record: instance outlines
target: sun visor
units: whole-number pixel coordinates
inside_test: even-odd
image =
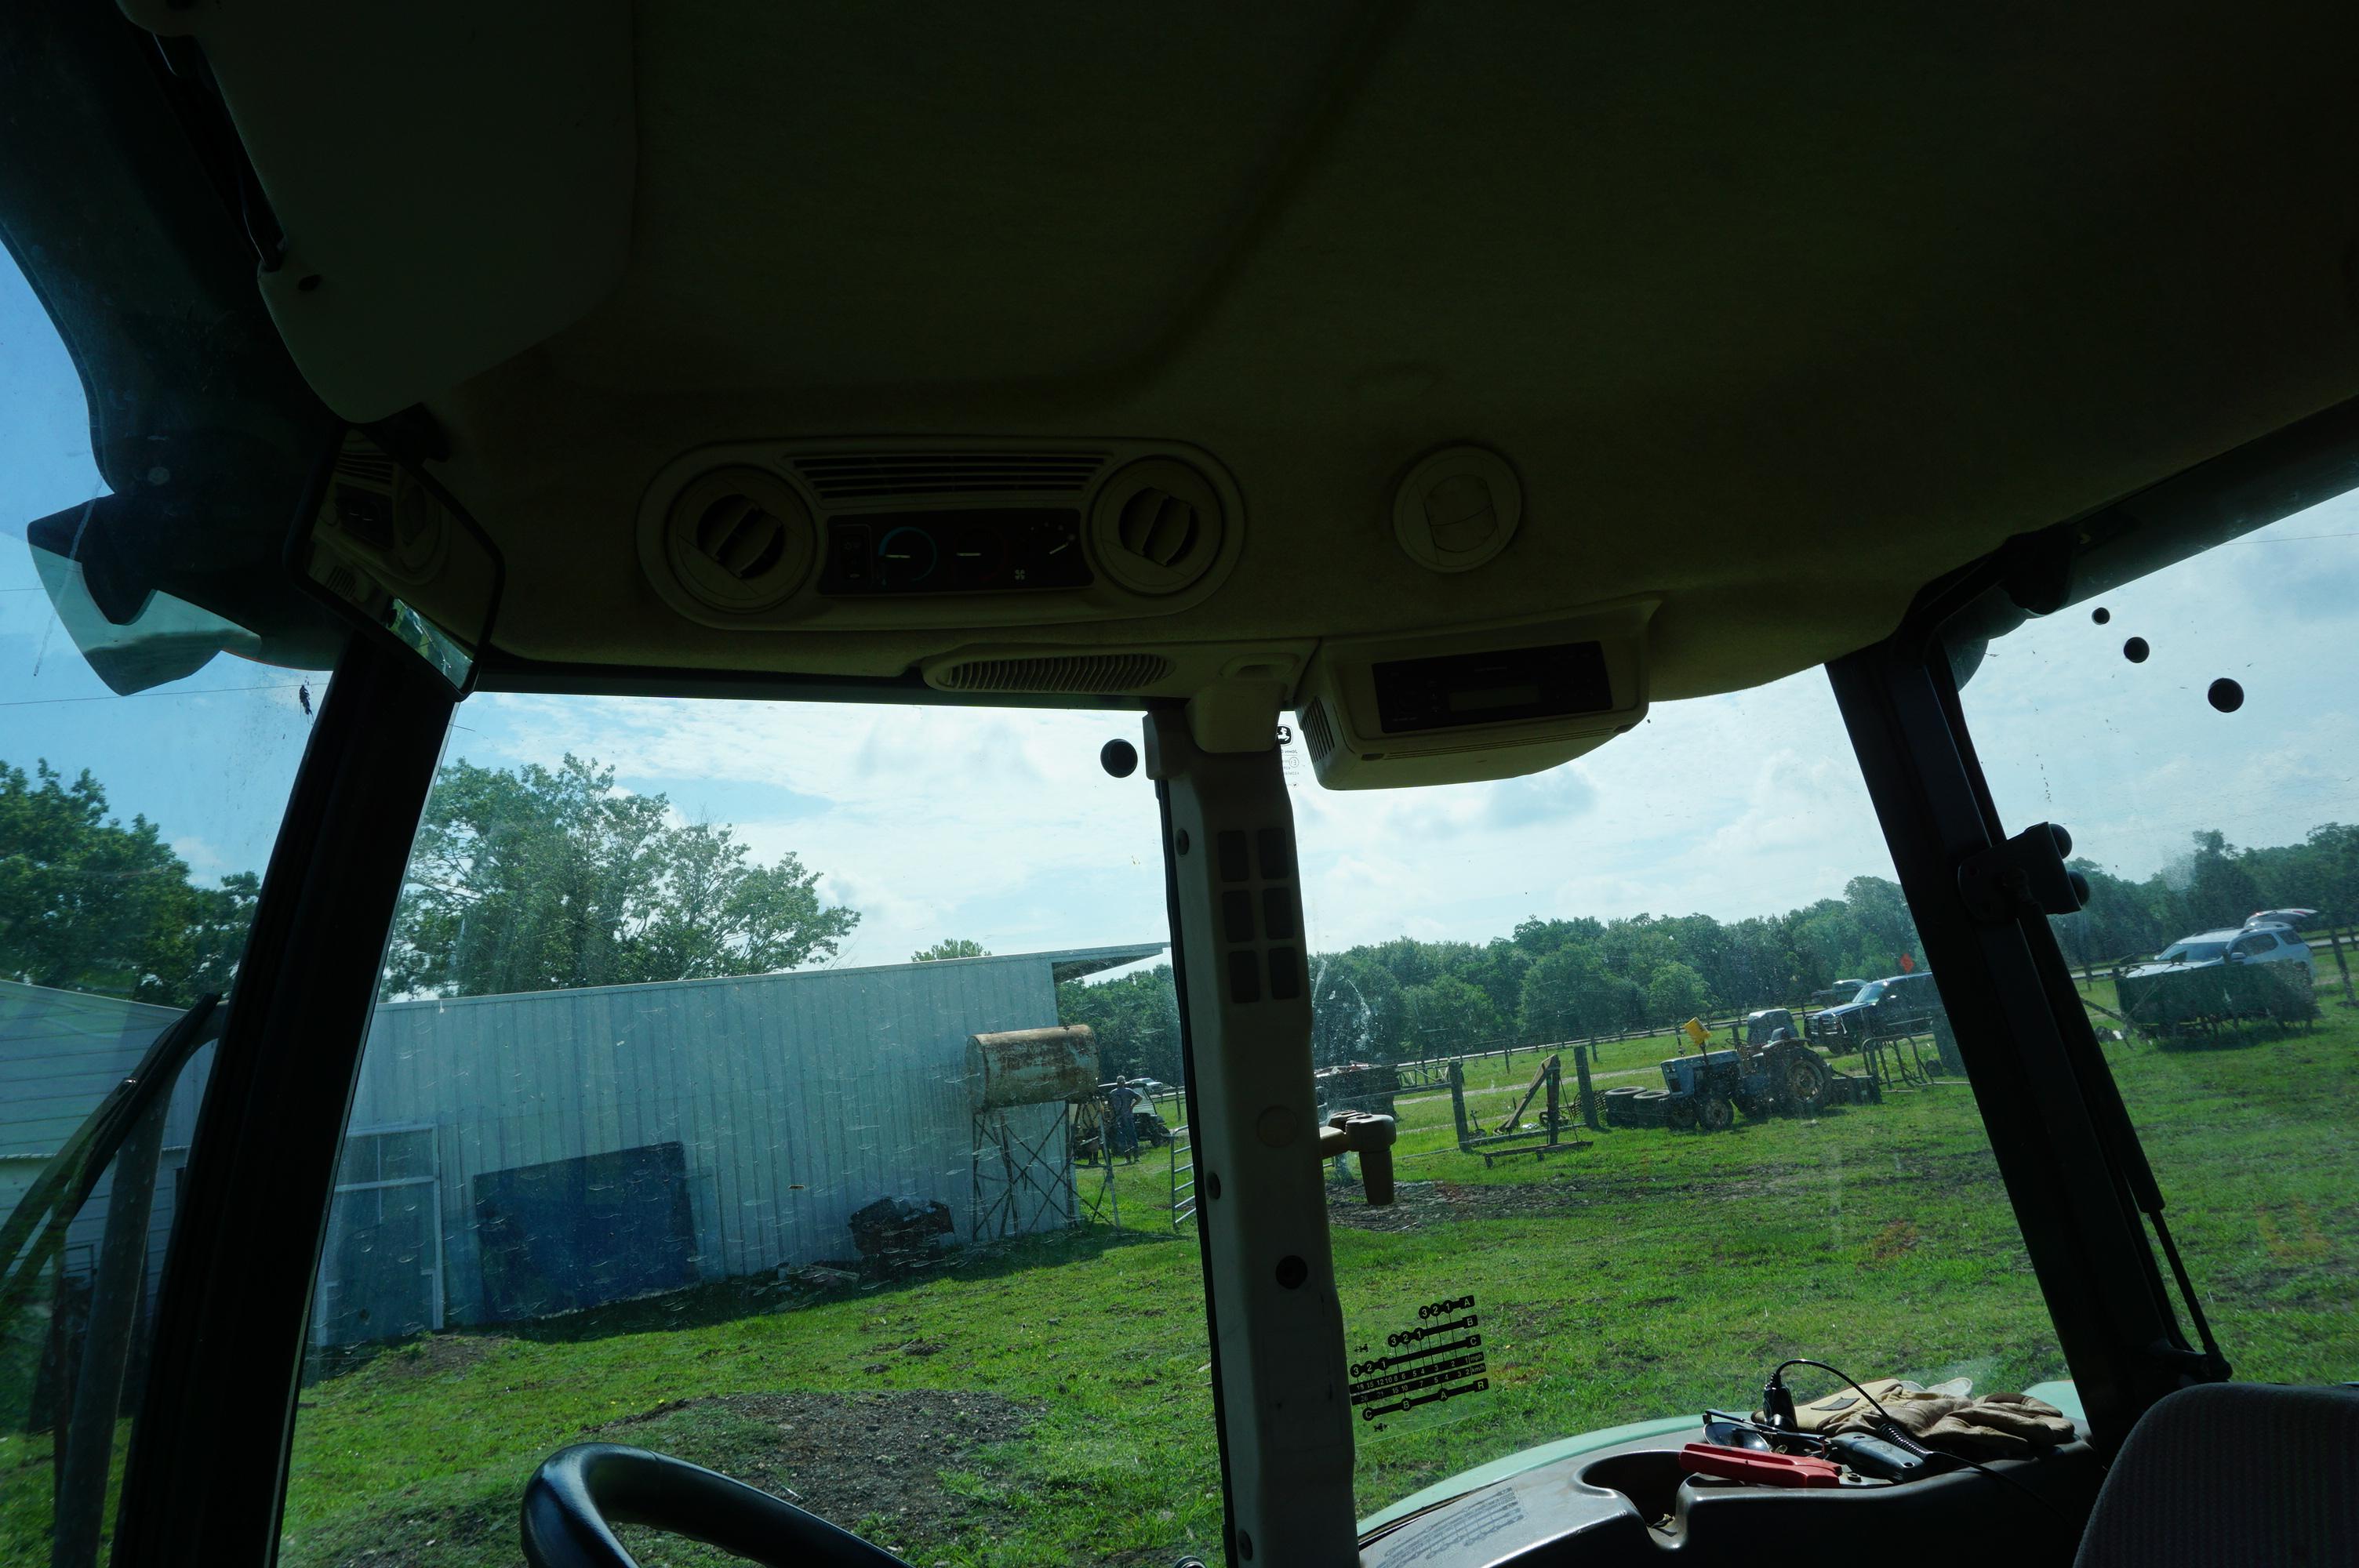
[[[487,5],[466,0],[426,0],[393,8],[266,0],[181,8],[168,0],[123,0],[130,20],[162,37],[196,38],[286,242],[282,259],[258,275],[261,292],[298,368],[330,408],[356,424],[387,417],[530,347],[582,316],[620,280],[628,250],[636,155],[630,14],[625,0],[541,0]]]
[[[117,622],[99,607],[82,563],[35,546],[29,547],[36,570],[60,622],[92,671],[117,695],[128,695],[192,676],[223,651],[254,660],[262,657],[262,639],[232,622],[168,593],[147,590],[127,620]]]
[[[310,600],[288,591],[284,572],[224,572],[218,566],[247,556],[240,528],[205,526],[202,508],[190,513],[162,495],[104,495],[27,524],[25,536],[38,579],[60,622],[93,672],[119,695],[140,691],[192,675],[223,652],[290,668],[331,667],[342,643],[342,630]],[[283,537],[284,525],[266,528],[270,537]]]

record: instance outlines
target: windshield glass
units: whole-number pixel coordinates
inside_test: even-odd
[[[2359,627],[2359,496],[2344,495],[1995,640],[1961,697],[1997,807],[2010,833],[2041,819],[2064,824],[2093,895],[2085,909],[2053,925],[2169,1207],[2166,1214],[2225,1356],[2240,1379],[2325,1383],[2359,1376],[2359,1214],[2346,1199],[2359,1185],[2359,993],[2353,990],[2351,948],[2359,914],[2359,726],[2346,648]],[[2217,961],[2255,911],[2305,911],[2296,946],[2236,946],[2249,960],[2186,972],[2140,972],[2138,957],[2180,935],[2162,957],[2190,964]]]
[[[1860,1378],[1969,1379],[1978,1390],[2020,1390],[2064,1376],[2063,1364],[1933,986],[1920,986],[1923,1007],[1855,1032],[1812,1027],[1838,979],[1911,972],[1924,957],[1822,673],[1735,696],[1658,705],[1639,729],[1574,762],[1524,780],[1392,794],[1321,792],[1294,768],[1320,1063],[1384,1063],[1327,1105],[1396,1114],[1397,1203],[1372,1208],[1344,1171],[1329,1186],[1358,1438],[1356,1490],[1364,1521],[1393,1515],[1475,1466],[1633,1423],[1695,1424],[1708,1407],[1750,1411],[1771,1368],[1790,1356],[1824,1359]],[[1789,1010],[1801,1037],[1740,1052],[1739,1021],[1768,1007]]]
[[[284,1563],[367,1563],[388,1539],[436,1540],[436,1565],[513,1563],[516,1499],[537,1464],[565,1443],[605,1439],[686,1458],[766,1488],[917,1563],[1168,1562],[1218,1552],[1223,1506],[1158,806],[1146,777],[1109,778],[1100,747],[1139,735],[1138,715],[478,696],[463,703],[416,844],[362,1063],[319,1273],[285,1509]],[[625,1530],[642,1561],[682,1562],[680,1542]]]
[[[1864,1005],[1874,1004],[1882,999],[1887,989],[1886,982],[1877,981],[1862,988],[1851,1000],[1854,1003]]]
[[[218,1013],[169,1058],[148,1059],[159,1033],[201,996],[233,993],[264,870],[326,679],[317,672],[262,665],[220,651],[257,645],[222,617],[163,594],[125,609],[122,625],[95,611],[80,563],[27,542],[39,520],[71,517],[110,492],[92,456],[88,406],[71,360],[15,265],[0,255],[0,1563],[95,1562],[112,1527],[113,1491],[145,1373],[147,1336],[191,1147]],[[100,1137],[93,1115],[136,1076],[153,1098],[147,1111]]]

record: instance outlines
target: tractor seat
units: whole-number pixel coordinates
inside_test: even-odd
[[[2172,1568],[2176,1565],[2349,1563],[2359,1560],[2359,1392],[2350,1389],[2226,1383],[2187,1388],[2160,1400],[2133,1426],[2098,1496],[2076,1558],[2076,1568]]]

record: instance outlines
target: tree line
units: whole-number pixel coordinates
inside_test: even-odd
[[[555,768],[486,769],[458,760],[441,769],[421,825],[384,968],[385,996],[459,996],[777,972],[835,957],[861,914],[820,894],[820,875],[791,852],[760,862],[730,827],[678,821],[666,796],[620,790],[613,768],[569,755]],[[1920,955],[1915,925],[1895,882],[1861,875],[1833,897],[1778,914],[1725,922],[1706,914],[1532,918],[1485,942],[1397,939],[1310,956],[1316,1054],[1321,1064],[1454,1054],[1501,1043],[1582,1038],[1804,1000],[1839,979],[1886,976]],[[42,760],[29,772],[0,762],[0,979],[182,1005],[232,979],[259,891],[252,872],[201,886],[151,821],[112,816],[103,787],[85,771],[71,780]],[[2134,881],[2076,860],[2093,892],[2087,909],[2053,924],[2074,965],[2104,968],[2268,906],[2312,906],[2332,923],[2359,917],[2359,827],[2329,822],[2291,845],[2240,849],[2207,829],[2159,871]],[[1169,965],[1058,988],[1059,1019],[1097,1031],[1106,1072],[1179,1078],[1179,1022]],[[910,956],[921,961],[984,955],[981,943],[951,937]]]
[[[1529,919],[1486,943],[1406,938],[1310,956],[1315,1058],[1321,1065],[1455,1054],[1507,1044],[1564,1040],[1673,1026],[1684,1020],[1804,1002],[1839,979],[1883,978],[1923,958],[1915,925],[1897,883],[1865,875],[1848,881],[1843,894],[1777,914],[1724,922],[1709,915]],[[2089,880],[2092,898],[2083,912],[2050,921],[2070,962],[2100,970],[2145,957],[2195,931],[2238,925],[2258,909],[2313,907],[2327,924],[2359,920],[2359,827],[2325,823],[2292,845],[2239,849],[2216,829],[2193,832],[2188,849],[2144,880],[2119,878],[2083,858],[2071,863]],[[1180,1036],[1168,966],[1104,982],[1073,981],[1060,987],[1060,1020],[1095,1027],[1107,1073],[1141,1073],[1176,1082]]]

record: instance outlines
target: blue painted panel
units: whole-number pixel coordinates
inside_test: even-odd
[[[673,1141],[485,1173],[474,1180],[485,1320],[510,1321],[575,1310],[695,1282],[694,1230],[683,1148]]]

